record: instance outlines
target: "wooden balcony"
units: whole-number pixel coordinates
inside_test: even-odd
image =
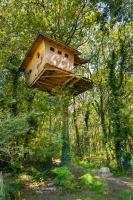
[[[51,94],[54,94],[54,90],[59,87],[63,87],[67,86],[67,88],[69,88],[71,93],[76,96],[77,95],[84,92],[92,87],[92,82],[90,79],[77,76],[73,73],[66,71],[57,67],[53,66],[49,64],[46,64],[44,68],[41,72],[41,73],[37,75],[36,79],[32,83],[32,84],[28,86],[32,87],[37,88],[40,90],[47,92]]]

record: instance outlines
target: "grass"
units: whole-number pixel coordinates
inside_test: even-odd
[[[21,198],[16,200],[68,200],[133,200],[133,183],[130,187],[126,186],[119,185],[116,183],[108,182],[92,174],[91,175],[91,170],[96,168],[99,166],[91,164],[88,164],[82,163],[82,167],[81,165],[77,167],[73,166],[73,167],[69,169],[61,168],[56,168],[56,169],[52,171],[55,173],[54,176],[50,177],[45,173],[43,171],[43,173],[39,171],[32,167],[29,168],[25,171],[17,176],[17,180],[23,184],[23,186],[22,190],[20,189],[22,196],[25,196],[25,198]],[[58,191],[52,192],[43,192],[43,194],[37,194],[34,189],[34,188],[39,187],[41,188],[41,186],[45,187],[49,181],[55,184],[56,184],[57,190]],[[71,189],[72,185],[70,184],[73,183],[77,185],[76,186],[73,191]],[[65,187],[63,186],[67,184],[67,182],[70,187]]]
[[[70,194],[70,193],[66,195],[59,195],[52,197],[54,196],[50,197],[46,197],[38,199],[39,200],[133,200],[133,191],[132,191],[128,189],[121,189],[123,190],[118,190],[114,192],[114,191],[109,192],[111,193],[109,194],[101,193],[97,192],[91,193],[86,191],[82,191],[81,193],[74,194]],[[111,192],[112,192],[114,193],[112,194]]]
[[[117,199],[120,200],[133,200],[133,189],[126,189],[122,188],[124,189],[116,189],[112,192],[115,192],[117,195]]]
[[[38,199],[39,200],[133,200],[133,190],[127,189],[115,189],[117,190],[112,190],[108,192],[110,193],[102,192],[97,192],[81,191],[80,193],[74,194],[70,193],[63,195],[64,194],[60,195],[59,195],[52,197],[54,196],[50,197],[46,197]]]

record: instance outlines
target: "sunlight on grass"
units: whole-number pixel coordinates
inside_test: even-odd
[[[86,185],[94,183],[93,182],[93,178],[91,174],[88,173],[84,175],[79,178],[81,182],[82,183]]]
[[[84,168],[87,169],[91,169],[89,170],[94,169],[96,169],[100,167],[101,165],[101,163],[99,162],[93,163],[89,163],[85,161],[80,161],[79,165]]]
[[[129,186],[132,190],[133,188],[133,183],[129,183]]]
[[[34,189],[34,188],[42,186],[46,186],[46,183],[44,182],[34,182],[36,181],[29,183],[29,187],[30,189]]]
[[[88,174],[85,174],[79,178],[81,186],[83,187],[87,187],[92,191],[103,191],[105,188],[106,184],[102,181],[101,181],[99,177],[95,176],[90,175],[92,174],[86,173]]]
[[[31,189],[35,189],[34,188],[42,186],[46,186],[46,182],[39,180],[41,181],[36,181],[32,179],[32,176],[24,174],[23,174],[19,176],[19,179],[24,183],[22,184],[27,185],[25,186]]]
[[[32,177],[29,175],[23,174],[19,176],[19,179],[23,181],[32,181]]]
[[[74,200],[85,200],[82,198],[83,199],[80,198]],[[90,198],[86,198],[86,200],[92,200]]]

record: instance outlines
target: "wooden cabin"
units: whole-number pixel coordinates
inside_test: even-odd
[[[29,86],[39,88],[39,89],[47,92],[52,93],[52,90],[59,86],[67,85],[71,86],[71,88],[72,92],[76,95],[80,93],[85,91],[92,86],[92,81],[89,79],[78,77],[74,75],[73,70],[76,65],[86,64],[86,60],[79,57],[80,53],[80,52],[74,49],[52,39],[46,36],[40,34],[36,39],[32,45],[31,49],[28,52],[21,66],[21,68],[24,72],[25,74],[26,80]]]

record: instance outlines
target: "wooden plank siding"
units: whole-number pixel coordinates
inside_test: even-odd
[[[91,87],[92,87],[92,81],[89,79],[85,79],[78,76],[78,77],[73,73],[72,73],[74,66],[74,65],[83,64],[87,62],[83,59],[79,57],[80,52],[65,45],[61,43],[49,38],[45,36],[39,35],[28,52],[20,68],[24,71],[26,79],[27,82],[30,87],[35,87],[41,90],[51,93],[57,87],[66,86],[70,86],[71,92],[75,95],[79,94],[87,90]]]

